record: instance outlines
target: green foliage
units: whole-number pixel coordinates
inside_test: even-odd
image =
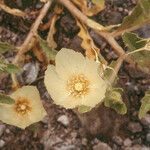
[[[81,113],[85,113],[90,111],[91,109],[91,107],[82,105],[83,106],[79,106],[78,108],[78,112]]]
[[[138,4],[137,5],[129,16],[125,17],[121,25],[117,30],[117,32],[120,31],[125,30],[130,28],[139,27],[143,25],[144,24],[148,23],[150,20],[150,0],[139,0]]]
[[[123,35],[123,39],[126,46],[127,45],[129,49],[129,52],[131,52],[135,50],[142,49],[140,48],[145,49],[148,47],[149,43],[147,42],[150,42],[146,39],[143,39],[137,36],[136,34],[132,33],[126,33]],[[144,71],[148,73],[150,70],[150,51],[143,50],[143,51],[136,52],[131,55],[131,56],[136,63],[137,61],[137,63]]]
[[[105,1],[103,0],[92,0],[92,2],[98,6],[103,7],[104,7]]]
[[[10,97],[6,95],[0,93],[0,103],[7,104],[13,104],[15,101]]]
[[[5,60],[0,60],[0,72],[6,72],[11,74],[12,73],[19,73],[17,72],[21,71],[21,69],[13,64],[7,63],[3,61]]]
[[[121,114],[125,114],[127,111],[126,105],[125,104],[122,100],[121,94],[123,90],[120,88],[114,88],[112,89],[108,91],[107,90],[106,96],[104,100],[104,105],[107,107],[114,109],[117,113]]]
[[[141,108],[140,106],[139,117],[140,119],[144,117],[149,110],[150,112],[150,90],[148,90],[145,94],[146,95],[142,98],[141,102],[142,102]]]
[[[146,44],[147,43],[146,40],[142,39],[143,38],[138,37],[138,35],[134,33],[128,32],[129,33],[124,33],[124,35],[122,37],[124,42],[131,52],[132,51],[138,49],[143,48]]]
[[[118,61],[112,61],[110,65],[105,69],[103,77],[104,77],[108,82],[110,78],[113,73],[115,73],[115,72],[114,68],[117,62]],[[115,85],[117,83],[118,77],[116,72],[116,79],[114,81],[113,85]]]
[[[39,43],[40,45],[48,60],[54,60],[57,53],[57,51],[49,47],[46,41],[39,37],[39,39],[38,37]]]
[[[12,45],[8,44],[9,43],[0,42],[0,54],[2,54],[13,49],[17,49]]]

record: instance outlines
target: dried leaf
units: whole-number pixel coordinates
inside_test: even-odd
[[[115,34],[118,34],[119,32],[124,33],[124,32],[139,28],[141,26],[149,22],[150,22],[150,1],[148,0],[139,0],[138,4],[137,5],[133,10],[131,14],[129,16],[125,17],[121,25],[115,32]]]
[[[6,52],[11,50],[16,49],[14,46],[8,43],[2,42],[0,42],[0,54],[2,54]]]
[[[78,6],[84,14],[88,16],[92,16],[96,14],[102,10],[104,9],[105,5],[104,6],[105,3],[104,2],[106,1],[102,0],[92,0],[93,4],[94,5],[90,5],[89,7],[88,2],[87,0],[72,0],[72,2]]]
[[[145,95],[142,99],[141,102],[142,102],[139,112],[139,117],[140,119],[144,117],[149,110],[150,112],[150,90],[149,90],[147,91],[146,91]]]
[[[10,97],[6,95],[0,93],[0,105],[1,103],[6,104],[13,104],[15,101]]]
[[[99,50],[95,45],[87,30],[85,26],[83,25],[78,21],[77,20],[77,24],[80,28],[80,33],[79,31],[78,35],[82,40],[81,47],[86,50],[85,52],[86,56],[90,59],[96,59],[97,56],[95,56],[99,54]]]
[[[108,91],[107,90],[106,96],[104,100],[104,105],[107,107],[109,107],[113,109],[118,113],[121,114],[125,114],[127,112],[127,108],[125,104],[122,100],[121,94],[123,90],[124,89],[118,88],[114,88],[112,89]]]

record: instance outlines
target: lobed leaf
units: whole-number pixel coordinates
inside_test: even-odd
[[[13,73],[17,73],[22,70],[17,66],[13,64],[7,63],[2,60],[0,60],[0,72],[6,72],[10,74]]]
[[[149,39],[143,39],[137,36],[136,34],[132,33],[125,33],[123,36],[123,40],[125,44],[129,49],[129,52],[135,51],[135,54],[134,52],[131,56],[136,63],[146,72],[148,73],[150,70],[150,52],[148,48],[149,48]],[[143,51],[136,52],[136,51],[135,50],[141,49],[142,47]],[[147,49],[147,50],[147,51],[145,50],[143,49]]]
[[[117,113],[121,114],[125,114],[127,112],[127,108],[125,104],[122,100],[121,94],[123,90],[124,89],[118,88],[114,88],[112,89],[108,91],[107,90],[106,96],[104,100],[104,105],[107,107],[114,109]]]
[[[6,95],[0,93],[0,103],[7,104],[11,104],[15,103],[14,99],[13,99],[10,97]]]
[[[124,33],[122,37],[125,44],[129,49],[131,51],[142,48],[143,46],[144,48],[147,42],[146,41],[146,39],[144,39],[140,38],[137,34],[129,32],[125,32],[127,33]]]
[[[91,111],[92,108],[91,107],[82,105],[83,106],[79,106],[78,108],[78,112],[81,113],[85,113]]]
[[[136,29],[145,24],[149,22],[150,22],[150,0],[139,0],[139,1],[137,5],[133,10],[131,14],[129,16],[125,17],[120,27],[115,31],[116,33],[119,32],[126,32],[127,30],[129,31],[130,29],[134,29],[134,28]]]
[[[140,119],[144,117],[149,110],[150,112],[150,90],[149,90],[144,94],[146,95],[142,98],[141,103],[142,103],[139,111],[139,115],[138,115]]]
[[[49,47],[47,42],[41,38],[40,37],[38,38],[40,46],[45,54],[48,60],[54,60],[57,53],[57,51],[50,47]]]
[[[0,42],[0,54],[2,54],[13,49],[14,49],[16,48],[12,45],[8,43],[4,42]]]

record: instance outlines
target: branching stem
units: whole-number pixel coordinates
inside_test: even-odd
[[[47,1],[49,2],[45,3],[38,16],[32,26],[29,33],[28,34],[25,40],[21,46],[13,62],[13,63],[17,65],[20,59],[23,55],[25,53],[29,50],[28,47],[30,43],[32,40],[32,39],[37,32],[38,28],[42,21],[42,20],[46,14],[48,10],[51,5],[52,2],[51,1]],[[18,84],[15,74],[12,74],[13,87],[15,88],[18,87]]]

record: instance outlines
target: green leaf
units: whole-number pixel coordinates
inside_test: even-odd
[[[6,95],[0,93],[0,103],[9,104],[13,104],[15,101],[10,97]]]
[[[4,62],[4,60],[0,60],[0,72],[6,72],[11,74],[12,73],[17,73],[21,71],[22,70],[18,67],[12,64]]]
[[[121,94],[123,90],[124,89],[118,88],[114,88],[112,89],[108,91],[107,90],[106,96],[104,100],[104,105],[107,107],[114,109],[117,113],[121,114],[125,114],[127,112],[127,108],[125,104],[122,100]]]
[[[121,25],[117,30],[116,32],[124,31],[128,30],[132,28],[139,27],[149,22],[150,20],[150,0],[139,0],[138,4],[137,5],[133,10],[131,14],[129,16],[125,17]]]
[[[139,115],[138,115],[140,119],[144,117],[149,110],[150,112],[150,90],[149,90],[144,94],[146,95],[142,98],[141,102],[142,102],[139,112]]]
[[[48,60],[54,60],[57,53],[57,51],[49,47],[46,41],[39,37],[38,40],[39,38],[39,43]]]
[[[89,112],[92,108],[91,107],[82,105],[83,106],[79,106],[78,109],[79,114],[80,113],[84,113]]]
[[[140,38],[137,34],[129,32],[128,33],[124,33],[122,37],[125,44],[129,49],[131,51],[142,48],[143,46],[144,48],[147,42],[146,39]]]
[[[108,82],[111,76],[115,71],[114,68],[117,62],[118,61],[112,61],[110,65],[105,69],[103,76]],[[118,80],[117,72],[116,74],[116,78],[113,84],[114,86],[117,82]]]
[[[102,8],[104,8],[105,2],[104,0],[92,0],[93,3],[98,6]]]
[[[2,54],[10,50],[15,49],[15,47],[14,46],[7,43],[1,42],[0,43],[0,54]]]
[[[137,36],[136,34],[132,33],[126,33],[123,35],[123,39],[126,46],[128,46],[129,50],[129,52],[131,52],[138,49],[142,48],[145,49],[149,47],[148,44],[149,46],[149,39],[143,39]],[[136,53],[131,54],[131,58],[142,68],[142,70],[148,73],[150,72],[150,51],[147,51],[143,50],[145,51],[134,52]]]

